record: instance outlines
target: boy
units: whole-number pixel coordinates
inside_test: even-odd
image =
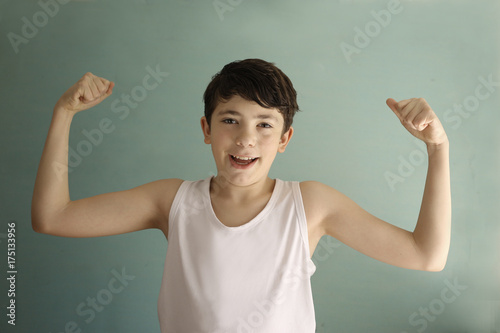
[[[298,108],[295,91],[289,78],[273,64],[257,59],[249,59],[228,64],[212,80],[204,93],[205,115],[200,119],[205,143],[211,145],[217,169],[217,176],[197,181],[185,181],[178,179],[162,179],[124,191],[102,194],[74,201],[69,200],[68,179],[59,179],[53,169],[54,162],[67,166],[70,123],[75,114],[98,104],[111,94],[114,83],[87,73],[63,95],[56,105],[35,183],[32,206],[32,223],[35,231],[65,237],[96,237],[153,228],[161,229],[167,238],[168,247],[158,305],[161,332],[310,332],[316,331],[310,279],[315,270],[311,257],[320,238],[329,235],[367,255],[392,265],[417,270],[440,271],[445,266],[450,242],[451,208],[448,139],[441,123],[424,99],[416,98],[399,101],[388,99],[386,103],[409,132],[426,143],[429,157],[427,178],[420,212],[415,230],[410,232],[383,221],[368,213],[347,197],[329,186],[313,181],[295,182],[269,178],[268,173],[277,152],[284,152],[293,135],[292,120]]]

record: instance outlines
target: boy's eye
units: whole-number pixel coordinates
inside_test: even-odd
[[[226,124],[235,124],[238,122],[234,119],[230,118],[227,118],[222,120],[222,122]],[[260,123],[259,126],[265,128],[272,128],[272,125],[268,123]]]

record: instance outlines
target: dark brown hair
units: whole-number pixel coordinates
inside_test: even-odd
[[[284,121],[284,127],[282,133],[286,132],[292,124],[294,115],[299,110],[296,98],[297,95],[290,79],[278,68],[272,63],[259,59],[246,59],[232,62],[224,66],[222,70],[212,77],[212,79],[205,91],[203,98],[205,106],[204,111],[207,121],[210,127],[212,113],[219,102],[229,100],[233,95],[238,95],[245,99],[256,102],[261,106],[265,108],[275,108],[283,115]]]

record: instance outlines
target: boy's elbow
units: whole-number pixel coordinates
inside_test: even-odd
[[[433,248],[425,250],[420,249],[418,253],[415,258],[419,270],[433,272],[438,272],[443,271],[446,265],[448,257],[449,251],[449,245],[445,246],[442,244],[437,244],[440,246],[434,246]]]
[[[432,272],[439,272],[443,270],[444,270],[445,266],[446,266],[447,258],[443,258],[445,259],[435,260],[430,260],[426,262],[422,269],[422,270]]]
[[[32,228],[35,232],[44,234],[45,232],[46,234],[46,227],[37,219],[32,217],[31,221],[32,223]]]
[[[445,269],[445,264],[441,264],[443,265],[437,265],[427,266],[425,269],[425,271],[434,272],[439,272]]]
[[[35,209],[35,207],[32,203],[31,210],[31,222],[32,228],[35,232],[39,233],[43,233],[42,230],[42,222],[40,216],[40,211],[39,209]]]
[[[47,234],[49,233],[48,226],[46,222],[46,219],[41,218],[39,214],[33,214],[32,212],[31,220],[32,228],[35,232],[43,234]]]

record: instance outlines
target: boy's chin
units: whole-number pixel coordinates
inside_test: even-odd
[[[260,172],[247,172],[250,170],[232,170],[228,172],[222,172],[218,171],[217,175],[215,176],[221,184],[225,183],[229,183],[236,186],[248,186],[256,183],[262,180],[268,179],[268,174]]]

